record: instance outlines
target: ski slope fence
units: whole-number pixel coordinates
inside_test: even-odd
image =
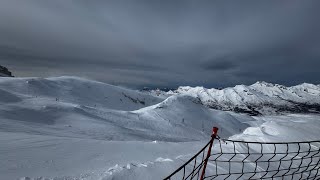
[[[263,179],[289,179],[295,180],[320,179],[320,175],[319,171],[320,167],[320,141],[296,142],[251,142],[232,140],[227,140],[219,138],[217,134],[217,128],[214,128],[211,140],[197,153],[184,164],[165,179],[166,180],[185,180],[198,179],[202,180],[206,179],[211,180],[225,180],[250,179],[254,180]]]

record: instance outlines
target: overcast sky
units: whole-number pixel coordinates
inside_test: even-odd
[[[320,84],[320,1],[316,0],[249,0],[234,1],[222,0],[218,1],[210,0],[89,0],[0,0],[0,65],[5,65],[17,76],[38,76],[42,77],[66,75],[73,75],[136,88],[145,86],[172,87],[184,85],[212,87],[231,86],[238,84],[250,84],[260,80],[288,85],[292,85],[304,82]]]

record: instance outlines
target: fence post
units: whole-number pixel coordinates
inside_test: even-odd
[[[204,165],[202,170],[202,174],[201,175],[200,180],[203,180],[205,175],[205,172],[208,160],[211,154],[211,150],[213,143],[214,140],[217,135],[218,129],[217,127],[213,127],[212,132],[210,144],[208,147],[207,157],[206,157],[204,161]]]

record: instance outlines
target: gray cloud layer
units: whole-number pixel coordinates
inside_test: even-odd
[[[208,87],[225,86],[243,83],[247,84],[262,80],[290,85],[303,82],[320,83],[320,70],[320,32],[319,13],[320,1],[279,0],[259,1],[254,0],[232,1],[193,0],[159,1],[138,0],[132,1],[112,0],[108,1],[62,0],[1,0],[0,5],[0,63],[9,67],[17,76],[41,76],[74,75],[82,76],[107,82],[137,87],[144,86],[167,86],[172,87],[180,85],[203,85]]]

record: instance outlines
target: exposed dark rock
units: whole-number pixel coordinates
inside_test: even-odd
[[[139,98],[135,99],[129,96],[124,93],[122,93],[125,97],[129,99],[135,103],[139,103],[143,105],[145,105],[145,101],[144,101],[137,99]]]
[[[0,77],[13,77],[12,73],[5,67],[0,65]]]

